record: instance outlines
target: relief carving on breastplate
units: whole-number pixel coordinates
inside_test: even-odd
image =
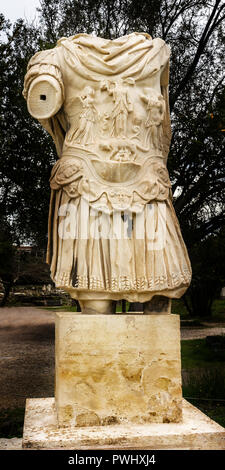
[[[136,140],[140,143],[142,141],[143,137],[143,128],[142,123],[143,121],[142,116],[136,113],[136,114],[133,115],[132,126],[132,132],[131,139]]]
[[[151,148],[157,151],[157,150],[162,151],[162,141],[163,137],[162,128],[162,124],[164,117],[165,107],[165,103],[163,97],[154,90],[146,88],[141,96],[142,101],[146,104],[147,116],[145,123],[145,144],[147,147],[150,143]]]
[[[131,78],[124,79],[120,78],[113,81],[103,79],[96,88],[89,86],[85,86],[82,92],[73,99],[72,114],[69,131],[67,133],[66,140],[68,145],[79,145],[86,148],[89,146],[98,160],[112,160],[119,163],[136,159],[141,162],[145,161],[146,156],[157,156],[162,157],[163,134],[162,125],[165,113],[165,102],[161,94],[157,92],[152,88],[146,88],[142,91],[136,86],[135,81]]]
[[[67,136],[68,141],[75,141],[78,143],[86,145],[87,144],[93,144],[95,140],[95,134],[96,130],[95,128],[95,124],[98,119],[98,112],[95,106],[95,92],[93,88],[87,85],[84,89],[82,94],[77,96],[77,98],[80,102],[82,106],[82,110],[79,119],[78,127]]]
[[[129,209],[135,211],[139,211],[147,201],[154,199],[163,200],[168,197],[170,189],[169,177],[163,160],[159,159],[162,145],[162,124],[165,106],[163,97],[152,88],[140,89],[131,78],[124,79],[119,78],[114,81],[104,79],[94,88],[90,86],[85,86],[82,92],[75,97],[77,107],[74,114],[80,118],[73,121],[75,125],[69,131],[67,135],[67,143],[71,142],[73,158],[65,162],[66,167],[73,166],[73,174],[72,179],[65,174],[65,166],[61,165],[51,180],[51,187],[55,189],[62,186],[69,197],[75,197],[79,194],[88,199],[91,205],[102,205],[102,198],[104,194],[107,201],[106,207]],[[102,95],[102,102],[98,99]],[[121,189],[120,183],[125,186]]]
[[[134,85],[134,80],[130,78],[124,80],[121,78],[119,78],[114,82],[103,80],[101,84],[101,92],[107,91],[110,96],[112,96],[113,106],[111,116],[113,124],[112,129],[112,135],[117,137],[121,137],[125,139],[127,136],[127,124],[128,116],[133,110],[133,104],[130,97],[129,92],[128,85]]]

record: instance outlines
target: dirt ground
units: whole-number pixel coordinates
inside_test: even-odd
[[[24,407],[26,398],[30,398],[49,397],[54,396],[54,315],[51,311],[28,307],[0,308],[0,408],[9,408]]]
[[[54,312],[42,309],[31,307],[0,308],[0,408],[15,408],[24,407],[26,398],[41,398],[54,396]],[[201,338],[209,335],[225,333],[225,325],[222,327],[215,324],[209,328],[205,327],[201,328],[182,328],[181,333],[182,339],[186,339]]]

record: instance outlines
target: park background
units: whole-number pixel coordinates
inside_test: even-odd
[[[182,299],[173,301],[172,312],[181,315],[183,394],[191,402],[225,427],[225,285],[225,154],[224,147],[225,125],[224,49],[225,7],[224,0],[137,0],[38,0],[28,2],[16,1],[17,7],[7,16],[11,2],[1,0],[0,17],[0,279],[0,332],[1,340],[0,363],[0,437],[20,437],[22,432],[25,398],[54,396],[54,310],[75,310],[80,307],[63,292],[55,289],[49,275],[49,268],[45,261],[49,199],[50,195],[49,180],[51,169],[57,158],[52,139],[29,114],[22,94],[24,77],[28,61],[37,51],[54,47],[59,38],[83,32],[111,39],[136,31],[147,32],[153,37],[162,37],[171,48],[170,81],[169,85],[171,121],[173,134],[168,160],[168,167],[173,189],[173,202],[192,264],[193,276],[190,288]],[[134,310],[141,307],[123,302],[117,304],[118,311]],[[26,4],[19,14],[18,3]]]

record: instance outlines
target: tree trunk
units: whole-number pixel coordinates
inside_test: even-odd
[[[4,285],[4,295],[1,302],[0,307],[4,307],[6,304],[8,300],[9,296],[12,286],[12,284],[8,283],[2,285]]]
[[[189,297],[190,301],[191,307],[189,311],[191,316],[196,317],[208,317],[212,315],[212,305],[214,296],[211,294],[209,287],[207,290],[206,286],[198,287],[196,285],[196,288],[191,290],[191,291],[187,297]]]

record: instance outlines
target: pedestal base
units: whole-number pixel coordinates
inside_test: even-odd
[[[77,450],[86,449],[115,449],[120,450],[131,449],[158,450],[156,449],[209,450],[220,450],[225,449],[225,429],[213,421],[185,400],[183,400],[183,419],[182,423],[166,423],[158,424],[154,423],[139,425],[132,424],[122,425],[113,425],[82,427],[73,427],[59,428],[57,425],[57,418],[54,398],[45,398],[43,399],[28,399],[26,403],[26,408],[23,439],[23,448],[44,449],[73,449]]]
[[[178,315],[139,315],[135,314],[97,315],[74,314],[69,312],[56,312],[56,357],[55,394],[58,422],[59,426],[92,426],[180,422],[182,418],[181,364],[180,359],[180,319]]]

